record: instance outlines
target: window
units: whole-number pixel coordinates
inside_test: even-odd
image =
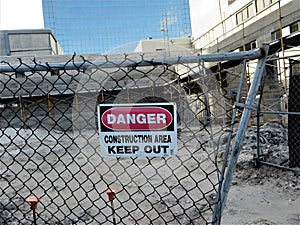
[[[226,32],[230,31],[232,28],[236,26],[236,21],[235,17],[231,16],[225,20],[224,23]]]
[[[251,4],[249,5],[241,11],[236,14],[236,21],[237,25],[240,24],[246,20],[254,16],[253,8],[253,4]]]
[[[251,4],[247,7],[248,13],[248,18],[250,18],[254,16],[254,11],[253,4]]]
[[[280,37],[285,37],[291,34],[292,33],[291,29],[291,25],[289,26],[283,27],[281,32],[281,30],[277,30],[271,33],[271,40],[276,40],[282,38]]]
[[[254,41],[250,42],[245,45],[245,50],[243,46],[239,47],[239,51],[247,51],[252,50],[257,48],[257,44],[255,39]]]
[[[296,22],[290,25],[290,33],[292,33],[296,32],[300,30],[300,21]]]
[[[243,14],[244,13],[240,12],[236,14],[236,17],[237,25],[242,23],[243,21]]]
[[[268,6],[272,4],[272,2],[276,2],[273,0],[256,0],[255,2],[256,12],[260,12],[261,11]]]
[[[271,33],[271,39],[272,41],[275,40],[279,39],[281,37],[281,33],[280,30],[278,30]]]
[[[258,12],[262,11],[264,8],[264,1],[262,0],[256,0],[255,3],[257,13]]]
[[[249,43],[246,45],[246,50],[252,50],[257,48],[257,43],[258,42],[254,41]]]

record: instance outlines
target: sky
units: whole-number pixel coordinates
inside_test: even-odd
[[[214,26],[220,22],[221,22],[220,17],[219,1],[217,0],[189,0],[191,10],[190,14],[192,31],[194,37],[198,37],[202,35]]]
[[[42,6],[42,1],[40,0],[0,0],[0,30],[6,30],[29,29],[44,29],[44,24]]]
[[[103,54],[110,53],[131,51],[138,41],[144,39],[151,37],[157,39],[180,37],[186,37],[191,36],[191,30],[188,0],[92,0],[42,0],[43,6],[45,28],[50,28],[54,34],[66,54],[71,54],[75,52],[79,54],[88,53],[99,53]],[[161,27],[168,28],[165,32],[161,32]]]

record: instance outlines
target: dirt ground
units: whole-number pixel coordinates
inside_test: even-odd
[[[256,126],[248,128],[246,132],[238,162],[234,174],[232,183],[222,218],[222,224],[250,224],[273,225],[300,225],[300,173],[273,167],[261,164],[258,168],[253,164],[253,154],[257,154],[256,137],[257,139]],[[288,157],[288,140],[287,129],[278,124],[272,123],[267,123],[260,127],[260,154],[266,156],[266,161],[278,165],[283,165],[288,167],[287,161]]]
[[[272,225],[300,225],[300,174],[289,171],[285,171],[280,169],[267,166],[262,166],[259,168],[254,168],[250,161],[246,161],[244,162],[238,163],[228,197],[222,219],[222,224],[249,224]]]
[[[94,150],[99,148],[97,133],[87,133],[85,138],[76,137],[78,147],[70,146],[73,137],[58,132],[50,134],[41,130],[35,134],[28,131],[20,130],[17,134],[12,131],[6,130],[1,143],[7,146],[7,151],[2,150],[1,162],[7,165],[1,164],[1,188],[4,194],[0,199],[0,218],[8,218],[9,223],[0,224],[18,224],[9,219],[12,215],[20,219],[21,224],[30,224],[32,217],[28,204],[24,203],[24,198],[30,194],[44,195],[41,209],[39,209],[40,220],[38,224],[100,224],[92,219],[97,216],[101,224],[111,224],[111,215],[107,219],[103,214],[110,215],[111,210],[107,201],[107,197],[97,192],[101,193],[106,189],[108,184],[122,187],[123,191],[118,193],[119,199],[115,205],[118,209],[118,215],[117,220],[122,224],[150,224],[153,217],[155,224],[165,224],[164,220],[157,220],[160,211],[165,218],[170,219],[169,224],[203,224],[196,209],[207,209],[211,195],[212,182],[216,183],[216,177],[212,172],[216,169],[212,164],[214,157],[214,152],[198,153],[196,137],[207,141],[208,137],[201,133],[196,133],[192,136],[187,133],[182,132],[180,137],[182,148],[177,157],[168,160],[154,159],[149,161],[145,159],[111,159],[103,160]],[[241,152],[222,218],[222,224],[228,224],[295,225],[300,225],[300,174],[268,166],[254,167],[251,160],[253,152],[246,143]],[[178,207],[178,203],[191,210],[185,212],[185,216],[177,220],[171,220],[178,214],[182,213],[182,208]],[[189,188],[192,198],[181,195]],[[129,213],[137,204],[141,208]],[[96,198],[96,209],[90,202]],[[87,208],[82,208],[75,206],[79,202]],[[134,223],[137,217],[141,217],[140,223]],[[67,217],[78,217],[73,222]],[[195,220],[187,221],[188,217],[195,217]],[[205,199],[200,199],[204,191]],[[210,149],[209,142],[205,149]],[[8,145],[13,140],[14,145]],[[202,200],[208,201],[202,205]],[[206,217],[211,218],[211,212]],[[144,211],[147,216],[143,219]],[[120,222],[122,215],[125,219]],[[120,202],[124,203],[121,208]],[[269,153],[275,155],[274,151]],[[59,198],[64,195],[64,199]],[[98,182],[101,177],[102,181]]]

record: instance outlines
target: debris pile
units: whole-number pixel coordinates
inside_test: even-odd
[[[280,163],[288,159],[289,158],[288,151],[288,133],[286,128],[279,124],[275,123],[266,123],[259,127],[259,135],[257,135],[258,130],[256,126],[249,127],[246,131],[242,146],[241,152],[239,157],[239,161],[249,161],[253,159],[258,153],[258,149],[260,150],[259,154],[264,157],[273,162]],[[234,131],[231,136],[229,131],[219,137],[219,147],[221,147],[220,156],[222,157],[226,148],[227,143],[229,138],[231,137],[231,147],[235,146],[234,145],[236,135],[236,131]],[[256,141],[259,137],[259,143]]]
[[[266,157],[270,161],[276,161],[276,162],[288,159],[288,138],[287,129],[281,125],[276,123],[266,123],[259,128],[259,134],[257,137],[257,127],[255,126],[249,128],[245,135],[242,150],[247,152],[252,151],[255,157],[258,152],[258,148],[260,151],[260,155]],[[259,147],[258,146],[257,138],[259,138]]]

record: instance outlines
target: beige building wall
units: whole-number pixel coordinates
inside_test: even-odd
[[[191,49],[191,42],[190,38],[171,38],[167,39],[147,39],[139,41],[134,51],[135,52],[161,52],[176,51],[180,51],[184,50]]]

